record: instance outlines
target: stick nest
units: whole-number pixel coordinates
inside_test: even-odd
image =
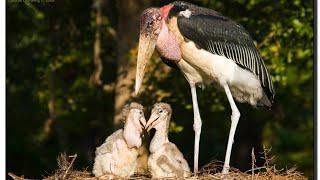
[[[255,161],[254,150],[252,150],[252,168],[246,172],[242,172],[235,168],[230,168],[229,173],[227,174],[222,174],[223,162],[217,161],[213,161],[202,167],[198,174],[191,177],[184,179],[193,180],[198,179],[203,180],[210,179],[215,180],[224,179],[237,180],[241,179],[248,180],[306,180],[307,178],[300,172],[299,172],[294,168],[283,170],[285,169],[277,170],[275,166],[268,163],[273,159],[268,157],[269,150],[265,149],[263,153],[263,159],[265,159],[265,164],[261,167],[255,167]],[[68,180],[74,179],[95,180],[102,179],[100,180],[109,179],[124,179],[111,174],[107,174],[102,176],[98,178],[93,176],[91,172],[87,171],[87,168],[81,171],[73,169],[74,162],[78,156],[76,155],[68,156],[64,153],[59,155],[57,159],[58,168],[53,174],[43,179],[50,180],[55,180],[59,179]],[[151,179],[150,175],[146,174],[137,174],[129,178],[133,180],[146,179]],[[12,173],[8,173],[10,177],[15,180],[23,180],[26,179],[22,176],[20,177]],[[180,179],[178,178],[171,178],[174,179]]]

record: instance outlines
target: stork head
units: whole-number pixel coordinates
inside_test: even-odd
[[[156,103],[153,107],[150,118],[149,119],[146,125],[146,127],[147,131],[152,130],[150,129],[154,128],[157,130],[163,129],[167,131],[169,127],[170,120],[172,112],[171,106],[169,104],[165,103]]]
[[[151,57],[153,53],[155,48],[156,42],[160,33],[162,24],[162,17],[161,12],[159,8],[148,8],[142,13],[140,23],[140,28],[139,47],[138,51],[137,68],[136,75],[135,90],[135,94],[137,95],[141,86],[145,71],[145,68],[148,61]]]

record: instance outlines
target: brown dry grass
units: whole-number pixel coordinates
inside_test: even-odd
[[[217,161],[213,161],[203,167],[197,175],[186,179],[190,180],[201,179],[199,180],[210,179],[214,180],[217,179],[244,180],[306,180],[307,178],[301,173],[297,171],[293,168],[286,170],[277,170],[275,166],[268,163],[273,159],[267,155],[271,151],[266,148],[262,154],[265,161],[264,166],[260,167],[256,167],[255,163],[255,159],[254,150],[252,150],[252,168],[246,172],[242,172],[235,168],[230,168],[229,174],[220,174],[223,166],[223,162]],[[77,155],[67,156],[66,154],[62,154],[57,158],[58,168],[51,176],[43,178],[47,180],[53,180],[64,179],[68,180],[75,179],[87,180],[122,179],[124,179],[110,174],[107,174],[98,178],[94,177],[90,172],[86,170],[79,171],[73,169],[73,164],[77,157]],[[149,175],[136,175],[130,178],[130,179],[134,180],[151,179]],[[9,173],[9,176],[16,180],[23,180],[25,179],[22,175],[21,177],[17,176],[12,173]],[[179,179],[177,178],[171,178],[174,179]]]

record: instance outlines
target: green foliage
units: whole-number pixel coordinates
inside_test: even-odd
[[[175,123],[176,122],[170,122],[169,132],[180,133],[182,130],[183,132],[183,126],[180,126]]]
[[[93,69],[93,46],[95,29],[94,12],[91,1],[68,0],[46,4],[38,3],[7,3],[6,82],[7,146],[7,169],[27,177],[38,177],[45,172],[51,172],[55,166],[55,157],[63,151],[72,154],[76,153],[80,156],[78,167],[91,167],[95,149],[113,129],[112,123],[114,112],[114,92],[88,86],[89,79]],[[275,102],[271,110],[255,109],[243,104],[238,104],[241,113],[241,117],[236,134],[231,164],[238,168],[246,170],[251,166],[250,155],[252,147],[262,152],[262,143],[272,148],[272,152],[276,157],[276,164],[282,167],[295,165],[308,176],[312,178],[313,168],[313,53],[313,1],[289,0],[272,1],[262,0],[245,0],[225,1],[197,0],[192,3],[214,9],[242,24],[251,34],[272,76],[276,91]],[[166,67],[155,54],[148,68],[143,88],[145,88],[139,99],[143,105],[150,107],[154,102],[163,101],[170,103],[173,109],[170,139],[178,145],[191,165],[193,161],[193,116],[191,96],[188,84],[180,72]],[[198,89],[199,103],[203,125],[200,148],[200,165],[208,163],[210,159],[223,160],[230,124],[230,109],[224,93],[213,87]],[[116,29],[117,18],[114,14],[122,12],[106,6],[102,22],[102,56],[104,67],[102,78],[105,85],[113,84],[116,80],[116,39],[106,29],[111,28]],[[49,87],[51,71],[53,73],[55,108],[57,119],[52,125],[49,134],[44,128],[49,116],[49,102],[52,97]],[[127,58],[135,62],[137,50],[133,48]],[[153,1],[152,6],[161,6],[171,1]]]

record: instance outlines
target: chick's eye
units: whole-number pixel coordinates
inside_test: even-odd
[[[143,113],[144,112],[140,111],[139,114],[142,115]]]
[[[162,113],[164,111],[161,109],[160,108],[159,113]]]

